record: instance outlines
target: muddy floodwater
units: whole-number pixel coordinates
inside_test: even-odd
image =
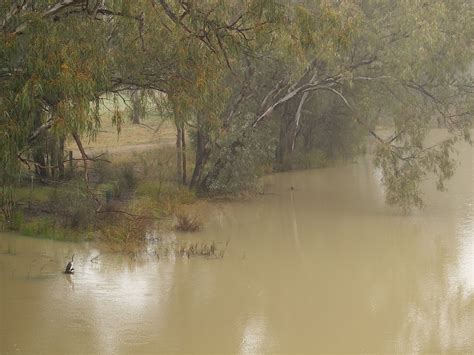
[[[209,209],[209,218],[202,232],[189,235],[168,235],[165,240],[205,240],[228,246],[223,259],[176,256],[171,252],[158,259],[151,253],[136,258],[100,251],[92,244],[67,243],[0,234],[0,354],[29,353],[215,353],[416,352],[474,353],[474,161],[472,148],[462,144],[458,158],[460,165],[444,194],[430,186],[425,187],[426,208],[406,215],[385,205],[379,174],[366,158],[327,169],[276,174],[265,178],[265,194],[249,201],[213,204]],[[71,254],[76,255],[76,274],[71,277],[61,273]]]

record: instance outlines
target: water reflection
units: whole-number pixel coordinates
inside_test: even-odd
[[[266,327],[265,320],[263,316],[254,315],[248,319],[245,325],[240,346],[240,354],[255,354],[264,353],[267,348],[268,350],[268,344],[265,340],[266,332]]]
[[[466,298],[470,296],[474,293],[474,206],[474,202],[470,202],[465,212],[466,215],[464,219],[458,222],[458,228],[457,232],[458,240],[458,256],[456,265],[453,272],[451,273],[450,278],[456,281],[452,283],[460,286],[464,295]],[[471,191],[471,196],[474,196],[474,191]]]
[[[70,284],[72,292],[73,290],[74,292],[74,282],[70,274],[65,274],[65,278],[68,283]]]

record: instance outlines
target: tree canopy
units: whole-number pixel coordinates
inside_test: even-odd
[[[358,154],[369,136],[375,145],[374,164],[381,169],[388,202],[405,208],[422,205],[420,183],[430,174],[436,175],[439,190],[454,171],[453,144],[460,139],[469,140],[473,109],[473,64],[474,6],[471,1],[313,0],[292,1],[274,0],[143,0],[133,1],[111,0],[0,0],[0,181],[4,188],[14,184],[22,165],[40,168],[55,165],[34,157],[44,134],[62,139],[72,136],[78,145],[85,163],[90,158],[81,147],[81,136],[93,139],[101,125],[100,101],[110,94],[118,100],[121,93],[142,90],[161,95],[165,100],[159,103],[171,108],[180,139],[177,148],[183,150],[185,131],[190,138],[196,161],[189,185],[201,191],[235,190],[245,188],[255,180],[262,166],[272,165],[276,170],[295,167],[301,154],[319,153],[330,159]],[[426,136],[433,126],[447,128],[446,140],[426,146]],[[119,129],[123,118],[117,105],[112,119]],[[390,137],[383,136],[377,128],[384,126],[394,131]],[[180,165],[187,156],[178,154]]]

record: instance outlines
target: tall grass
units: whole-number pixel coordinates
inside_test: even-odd
[[[64,227],[57,221],[49,217],[35,217],[30,220],[23,223],[19,229],[19,232],[24,235],[39,238],[46,239],[75,241],[84,240],[88,239],[88,233],[78,233],[78,232]]]

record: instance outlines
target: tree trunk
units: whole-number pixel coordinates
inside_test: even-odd
[[[143,111],[142,104],[139,91],[133,91],[131,95],[131,104],[132,108],[131,113],[131,120],[132,124],[140,124],[141,116]]]
[[[293,99],[285,104],[280,120],[280,129],[279,142],[277,150],[276,158],[279,170],[290,170],[292,165],[291,162],[291,157],[293,150],[294,145],[295,129],[296,131],[294,116],[295,110]]]
[[[186,184],[187,180],[187,171],[186,173],[187,168],[187,164],[186,159],[187,159],[186,154],[186,146],[185,133],[184,124],[183,127],[181,129],[182,139],[181,137],[182,159],[181,158],[182,166],[182,183],[185,184]]]
[[[198,113],[197,125],[198,129],[197,128],[196,150],[196,154],[195,165],[192,177],[190,183],[190,187],[195,188],[199,186],[204,168],[208,158],[210,152],[207,146],[208,142],[208,136],[203,128],[200,123],[200,117]]]
[[[185,120],[177,106],[175,100],[170,96],[169,98],[172,106],[177,133],[176,146],[176,159],[177,177],[177,181],[183,183],[181,184],[186,184],[187,180],[186,144],[185,135]]]
[[[41,147],[35,147],[33,153],[33,159],[35,163],[35,172],[38,177],[43,178],[48,178],[48,171],[46,167],[46,161],[44,151]]]
[[[57,161],[57,156],[58,150],[57,143],[57,137],[52,135],[48,131],[47,136],[47,141],[46,154],[48,170],[50,176],[54,178],[57,174],[56,173],[57,165],[56,167]]]
[[[65,175],[64,155],[65,137],[63,134],[59,139],[58,141],[57,160],[58,170],[59,174],[58,174],[60,179],[64,179]]]
[[[199,186],[200,190],[208,190],[213,182],[217,179],[222,171],[225,167],[228,162],[229,164],[229,159],[233,159],[238,153],[237,148],[241,148],[245,145],[239,140],[235,140],[230,146],[226,152],[218,158],[214,165],[212,166],[204,177],[201,181]]]
[[[176,166],[177,172],[176,170],[177,176],[177,181],[181,181],[182,179],[183,174],[182,170],[183,166],[182,161],[183,154],[182,133],[182,129],[178,123],[176,125],[177,134],[176,137],[177,137],[176,142]]]

